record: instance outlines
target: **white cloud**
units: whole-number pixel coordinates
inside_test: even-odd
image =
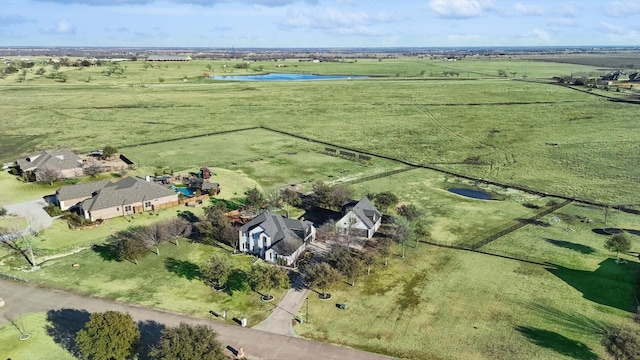
[[[526,33],[523,37],[534,40],[545,41],[547,41],[551,39],[551,37],[547,31],[541,29],[535,28]]]
[[[488,0],[431,0],[427,6],[440,17],[456,19],[472,18],[482,16],[487,10],[494,10],[494,5],[492,1]]]
[[[537,5],[527,5],[520,3],[516,3],[514,6],[515,11],[521,14],[529,16],[540,16],[544,15],[544,10],[541,6]]]
[[[451,34],[447,35],[447,40],[453,43],[460,44],[472,44],[477,42],[477,41],[482,39],[483,38],[479,35],[475,34]]]
[[[54,27],[51,27],[40,29],[40,33],[45,34],[65,34],[72,35],[76,34],[76,30],[75,26],[70,23],[65,19],[60,20]]]
[[[640,14],[640,0],[626,0],[622,1],[614,1],[605,7],[605,10],[608,15],[614,17],[627,17],[634,16]]]
[[[553,26],[557,26],[572,27],[577,25],[577,24],[576,20],[569,18],[551,18],[547,20],[547,24]]]
[[[604,22],[600,22],[600,28],[606,32],[610,34],[614,34],[619,35],[625,34],[627,32],[623,27],[611,24]]]
[[[393,22],[399,20],[399,17],[389,13],[385,13],[371,14],[363,11],[355,12],[345,12],[330,8],[311,12],[296,11],[288,10],[286,17],[285,24],[290,27],[297,28],[320,29],[342,34],[371,36],[380,34],[375,30],[370,26],[382,23]]]

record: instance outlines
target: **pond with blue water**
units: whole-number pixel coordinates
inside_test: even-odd
[[[268,73],[270,74],[250,75],[215,75],[211,77],[214,80],[239,81],[306,81],[329,80],[346,80],[368,78],[365,76],[329,75],[303,74],[289,73]]]
[[[493,198],[491,194],[485,192],[480,190],[476,190],[465,188],[449,188],[448,191],[455,194],[475,199],[484,200],[492,200]]]

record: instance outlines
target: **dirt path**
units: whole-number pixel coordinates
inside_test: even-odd
[[[5,306],[0,309],[3,314],[12,317],[38,312],[61,309],[72,309],[85,310],[91,312],[113,310],[130,313],[136,321],[155,321],[168,326],[174,326],[182,322],[193,324],[205,324],[211,326],[219,335],[219,340],[226,346],[236,349],[242,346],[249,359],[256,360],[326,360],[337,359],[363,360],[390,359],[384,356],[288,336],[280,335],[263,331],[231,325],[209,320],[162,311],[124,303],[114,302],[96,298],[82,296],[62,291],[40,288],[30,285],[0,280],[0,296],[5,300]],[[0,325],[9,322],[5,316],[0,316]]]

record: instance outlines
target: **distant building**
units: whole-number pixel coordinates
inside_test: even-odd
[[[193,59],[189,56],[183,55],[151,55],[146,58],[146,61],[158,61],[162,62],[177,61],[189,61]]]

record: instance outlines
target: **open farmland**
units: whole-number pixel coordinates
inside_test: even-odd
[[[227,189],[221,180],[222,196],[232,198],[255,184],[265,191],[291,183],[307,192],[314,181],[349,181],[407,167],[404,163],[376,157],[368,164],[322,154],[325,144],[282,134],[279,130],[325,142],[447,170],[456,173],[594,201],[618,204],[640,204],[638,189],[640,141],[636,117],[638,105],[611,102],[587,93],[532,80],[570,73],[572,69],[589,72],[597,68],[513,59],[449,61],[414,59],[311,64],[287,61],[285,70],[272,63],[252,63],[263,70],[377,75],[363,80],[278,83],[215,82],[202,78],[201,72],[236,74],[250,72],[221,66],[234,63],[206,61],[144,65],[143,61],[127,63],[123,77],[106,77],[100,68],[68,69],[67,83],[36,77],[23,84],[10,77],[0,80],[0,112],[5,120],[6,141],[0,147],[3,162],[39,149],[69,147],[85,152],[112,144],[137,163],[136,174],[182,172],[207,164],[225,180],[243,179]],[[638,232],[636,214],[612,211],[605,225],[600,208],[572,204],[482,247],[480,251],[550,262],[547,266],[471,252],[436,247],[411,241],[404,259],[397,245],[387,267],[379,264],[352,287],[343,282],[332,289],[333,301],[321,301],[310,295],[310,322],[295,326],[301,336],[410,359],[604,358],[599,332],[606,326],[629,323],[636,305],[633,296],[640,265],[625,254],[628,263],[619,267],[603,246],[606,236],[596,231],[609,226]],[[53,287],[69,287],[80,292],[201,315],[209,308],[225,306],[250,316],[252,322],[264,318],[270,309],[244,287],[232,297],[212,293],[205,285],[183,273],[221,250],[198,244],[176,246],[164,244],[161,256],[150,254],[140,264],[116,263],[100,252],[90,250],[51,261],[39,272],[6,271]],[[532,195],[422,168],[352,184],[358,195],[387,190],[397,195],[401,204],[411,203],[426,211],[431,240],[452,246],[527,218],[548,207],[552,197]],[[66,248],[63,242],[68,231],[60,221],[41,234],[43,253]],[[127,227],[125,219],[108,221],[72,246],[105,240],[109,231]],[[450,187],[481,188],[498,198],[494,201],[472,200],[447,192]],[[18,195],[3,195],[0,200],[22,199],[54,188],[40,185],[34,186],[11,184]],[[234,256],[234,265],[247,270],[249,258]],[[156,217],[161,219],[176,212],[169,208]],[[141,214],[138,222],[147,224],[151,215]],[[336,309],[336,301],[348,304],[346,311]],[[497,70],[506,70],[509,77],[497,77]]]
[[[72,75],[64,84],[39,76],[25,83],[18,83],[10,76],[0,81],[0,109],[4,120],[3,162],[38,149],[68,147],[86,151],[110,144],[116,147],[240,128],[263,125],[322,140],[420,163],[431,164],[467,175],[521,185],[545,191],[610,203],[639,203],[640,199],[633,185],[638,173],[636,154],[640,153],[635,105],[609,102],[592,95],[553,85],[518,81],[497,77],[496,69],[503,68],[520,75],[527,71],[529,79],[570,73],[572,66],[517,60],[474,60],[455,62],[415,59],[411,61],[360,61],[356,63],[321,63],[317,70],[326,73],[358,73],[357,68],[374,69],[387,77],[357,80],[279,83],[246,83],[214,82],[200,77],[208,64],[213,64],[212,73],[223,73],[222,62],[194,61],[187,64],[155,64],[158,68],[144,69],[142,61],[126,63],[125,76],[103,76],[101,67],[64,69]],[[453,78],[430,77],[428,67],[455,67],[461,75]],[[286,70],[312,72],[313,63],[292,63]],[[284,70],[271,63],[264,63],[263,71]],[[165,74],[165,82],[152,81],[159,74]],[[469,69],[469,79],[462,76],[464,67]],[[82,76],[92,76],[92,81],[82,81]],[[395,77],[399,72],[413,77]],[[418,75],[421,68],[426,71],[424,76]]]

